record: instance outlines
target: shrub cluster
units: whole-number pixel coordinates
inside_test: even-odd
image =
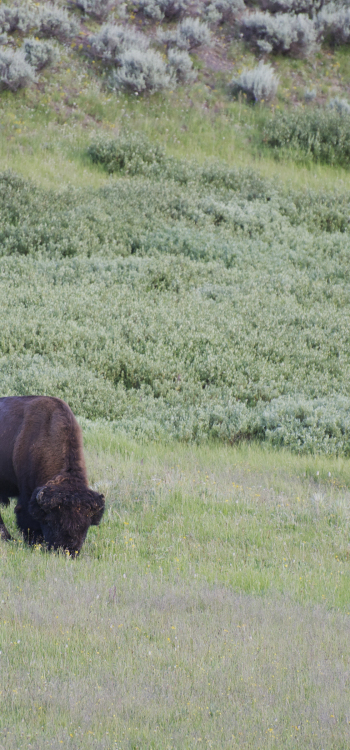
[[[302,13],[313,14],[323,6],[325,0],[260,0],[259,5],[262,10],[266,10],[272,13]]]
[[[270,64],[266,64],[261,61],[254,69],[244,69],[238,78],[233,78],[230,83],[230,88],[234,96],[241,92],[246,96],[248,100],[255,101],[270,101],[276,94],[278,86],[279,80]]]
[[[331,2],[323,7],[318,14],[316,23],[317,29],[321,32],[323,36],[330,44],[335,45],[348,44],[350,41],[350,8],[343,5],[339,6],[339,3]]]
[[[241,20],[241,32],[245,40],[261,51],[266,52],[287,53],[295,57],[305,57],[311,55],[318,49],[321,36],[317,31],[313,21],[303,14],[293,15],[286,13],[275,15],[258,11],[243,16]]]
[[[183,51],[177,51],[169,49],[167,62],[159,52],[149,49],[149,39],[135,28],[118,25],[107,24],[97,33],[89,37],[89,45],[93,55],[114,66],[107,77],[108,85],[111,90],[124,90],[138,93],[153,92],[193,80],[195,76],[192,62],[185,49],[201,44],[201,39],[209,38],[208,27],[197,20],[185,19],[177,28],[176,32],[169,32],[174,44],[180,47]],[[167,36],[167,32],[161,32],[160,37]]]
[[[146,16],[159,20],[163,20],[165,18],[168,20],[178,18],[186,12],[190,4],[190,0],[136,0],[134,3],[135,8]]]
[[[170,72],[171,76],[175,78],[176,83],[181,84],[191,83],[196,78],[196,74],[194,70],[192,61],[189,55],[186,51],[170,48],[168,51],[168,71]]]
[[[197,18],[185,18],[176,28],[175,30],[158,30],[157,35],[157,39],[168,47],[176,46],[181,50],[190,50],[198,47],[204,44],[210,44],[211,40],[211,35],[210,30],[207,24],[202,22]]]
[[[350,118],[348,108],[343,104],[335,103],[333,107],[324,109],[320,108],[295,112],[277,114],[273,117],[265,128],[263,137],[266,144],[280,151],[287,152],[295,158],[309,159],[329,164],[346,166],[350,166]]]
[[[47,37],[53,36],[62,41],[70,38],[78,32],[79,26],[76,20],[68,15],[67,11],[60,7],[51,3],[47,3],[37,7],[34,5],[16,5],[12,6],[0,5],[0,28],[1,32],[12,32],[18,30],[26,34],[29,30],[35,31],[37,35]]]
[[[65,41],[78,33],[79,27],[78,22],[67,13],[67,11],[53,4],[49,3],[41,6],[36,17],[34,19],[35,27],[39,36],[48,37],[54,37],[61,41]]]
[[[0,49],[0,87],[4,89],[8,89],[12,91],[16,91],[36,81],[34,68],[27,62],[26,56],[23,50],[13,51],[9,49]]]
[[[163,58],[159,53],[153,50],[144,50],[130,49],[121,54],[119,61],[121,66],[111,72],[108,78],[108,85],[111,90],[121,90],[140,93],[147,92],[152,93],[163,89],[170,88],[173,83],[173,79]]]
[[[7,32],[11,33],[17,29],[25,33],[33,26],[34,20],[34,14],[29,6],[8,6],[4,4],[0,4],[0,27],[1,33]]]
[[[111,10],[115,4],[114,0],[70,0],[70,4],[82,10],[85,14],[91,16],[99,21],[105,21],[107,18]]]
[[[139,52],[145,52],[149,46],[149,38],[133,26],[125,26],[114,24],[106,24],[95,34],[90,36],[88,41],[93,55],[108,63],[120,64],[122,54],[130,50],[135,50]]]
[[[23,46],[22,48],[27,62],[36,70],[40,70],[45,67],[52,64],[58,60],[60,56],[58,48],[51,41],[41,41],[33,37],[23,39]]]
[[[329,107],[336,110],[341,114],[346,114],[350,115],[350,104],[347,100],[337,97],[335,97],[329,101]]]
[[[207,22],[212,23],[233,23],[241,12],[246,9],[245,6],[244,0],[210,0],[205,3],[202,14]]]

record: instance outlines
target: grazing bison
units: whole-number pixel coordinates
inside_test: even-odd
[[[98,525],[104,512],[104,496],[88,488],[86,470],[83,452],[81,429],[68,405],[60,399],[42,396],[0,398],[0,504],[7,505],[10,497],[18,497],[18,502],[15,508],[18,527],[30,544],[46,541],[48,548],[62,548],[74,555],[80,551],[90,525]],[[11,539],[0,515],[0,538]]]

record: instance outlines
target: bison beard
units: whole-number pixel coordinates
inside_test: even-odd
[[[49,549],[63,549],[74,555],[78,554],[86,537],[90,525],[99,525],[104,511],[104,496],[88,488],[85,463],[83,454],[81,429],[67,404],[59,399],[41,396],[0,398],[0,504],[7,505],[10,497],[18,497],[18,502],[15,508],[18,527],[30,544],[45,542]],[[0,538],[7,540],[11,538],[0,515]]]

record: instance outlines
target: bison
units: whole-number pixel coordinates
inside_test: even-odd
[[[18,502],[15,508],[18,527],[30,544],[45,542],[49,549],[62,549],[72,555],[78,554],[86,537],[89,527],[100,523],[104,510],[104,496],[88,488],[81,429],[68,405],[58,398],[42,396],[0,397],[0,504],[9,505],[9,497],[18,497]],[[0,515],[0,538],[7,539],[11,538]]]

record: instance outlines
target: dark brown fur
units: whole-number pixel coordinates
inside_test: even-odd
[[[104,497],[88,488],[81,429],[68,405],[60,399],[42,396],[0,398],[0,504],[7,505],[10,497],[18,497],[18,502],[15,508],[18,526],[29,543],[37,543],[44,540],[49,548],[62,548],[76,555],[81,548],[90,525],[100,523],[104,510]],[[0,515],[0,538],[11,539],[9,534]]]

